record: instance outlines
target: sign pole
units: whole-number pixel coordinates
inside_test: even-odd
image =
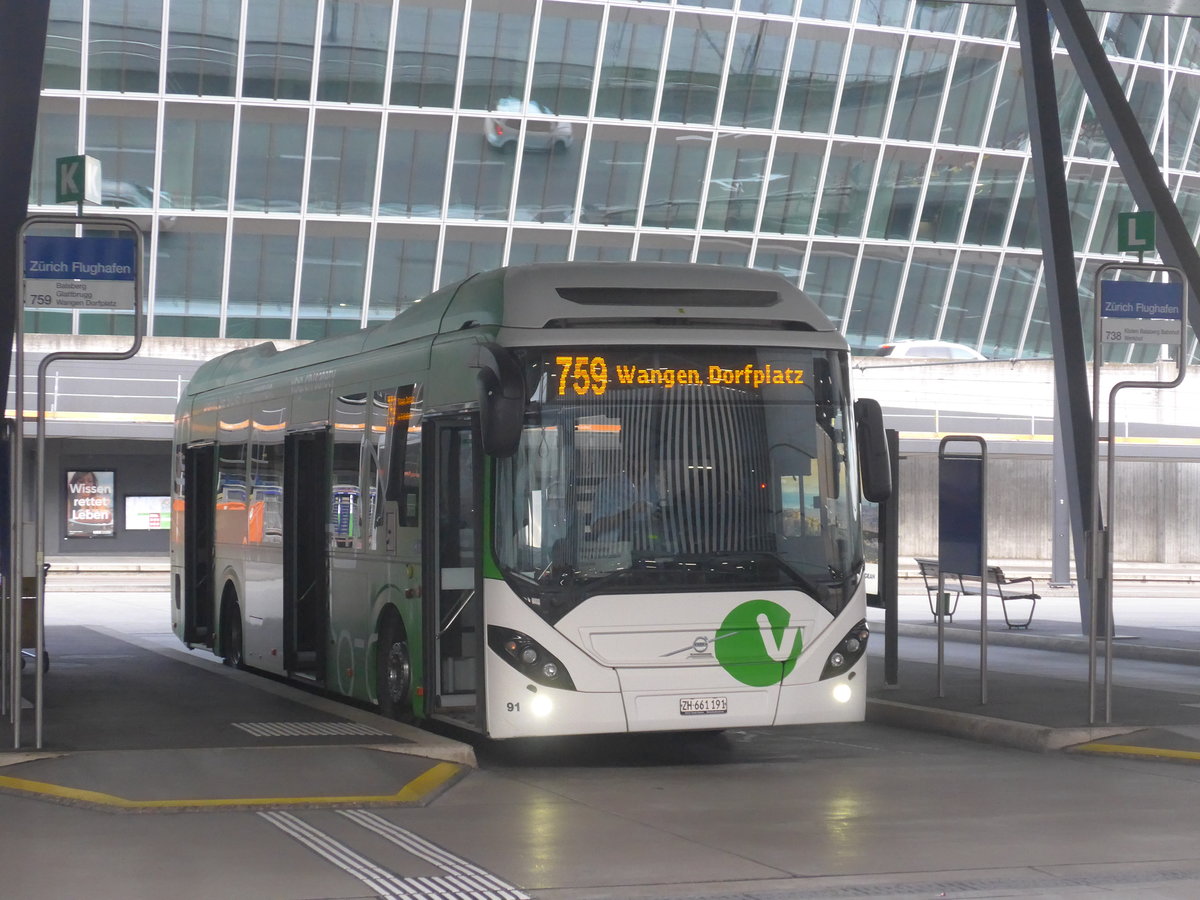
[[[1106,526],[1093,532],[1089,562],[1089,576],[1092,587],[1092,619],[1089,631],[1089,723],[1095,724],[1098,621],[1103,621],[1105,646],[1104,674],[1105,686],[1105,724],[1112,722],[1112,688],[1114,628],[1112,587],[1115,501],[1115,422],[1117,393],[1126,388],[1169,389],[1182,384],[1186,373],[1187,279],[1179,268],[1162,265],[1114,262],[1101,265],[1097,271],[1093,359],[1093,420],[1099,433],[1100,379],[1103,345],[1107,343],[1175,343],[1178,368],[1177,375],[1170,381],[1126,381],[1115,384],[1109,391],[1105,502]],[[1152,276],[1175,276],[1177,281],[1105,281],[1105,274],[1114,271],[1136,271]],[[1099,438],[1092,444],[1097,482],[1093,495],[1093,522],[1099,521],[1095,511],[1099,504],[1099,442]],[[1152,236],[1148,249],[1154,249]]]
[[[20,682],[24,541],[25,512],[23,467],[24,457],[23,443],[24,419],[24,304],[18,299],[14,319],[15,356],[14,377],[14,392],[15,424],[12,447],[11,484],[13,517],[10,546],[10,575],[13,585],[11,592],[13,599],[10,664],[10,683],[11,693],[9,710],[12,717],[13,749],[21,749],[21,687]],[[16,256],[18,261],[16,298],[22,297],[22,232],[18,230]]]
[[[15,425],[12,444],[10,507],[13,511],[10,547],[9,573],[12,585],[9,591],[12,600],[10,669],[11,705],[9,710],[12,717],[14,749],[21,748],[21,692],[20,680],[23,582],[25,546],[24,450],[24,322],[26,274],[24,270],[25,231],[32,222],[84,224],[83,207],[86,202],[101,204],[101,165],[98,159],[82,155],[56,158],[56,203],[76,203],[77,217],[46,216],[27,218],[17,233],[16,310],[14,318],[14,365]],[[42,580],[39,573],[37,597],[37,642],[36,678],[38,733],[37,745],[41,748],[42,666],[44,617]],[[140,229],[129,219],[116,220],[133,227],[140,240]]]
[[[65,359],[124,360],[139,353],[143,337],[141,280],[138,276],[143,253],[143,237],[139,224],[125,217],[40,215],[27,218],[18,235],[22,301],[17,328],[19,361],[17,371],[18,448],[23,430],[22,394],[23,386],[23,311],[28,304],[37,309],[71,308],[131,309],[134,317],[133,342],[128,350],[112,352],[67,351],[48,354],[40,360],[37,376],[36,456],[33,536],[36,594],[35,747],[43,747],[44,673],[45,524],[45,421],[46,372],[52,363]],[[133,248],[100,243],[114,239],[63,238],[59,239],[27,237],[29,228],[39,225],[69,225],[95,229],[108,229],[130,233]],[[19,712],[14,730],[15,748],[20,748]],[[29,259],[30,240],[41,255],[36,259]],[[19,708],[19,686],[13,691]],[[117,239],[118,245],[130,242]]]

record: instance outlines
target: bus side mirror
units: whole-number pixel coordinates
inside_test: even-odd
[[[881,502],[889,498],[892,492],[891,464],[881,407],[877,400],[869,398],[861,398],[855,402],[854,406],[861,479],[864,497],[870,502]]]
[[[524,378],[520,365],[507,349],[491,342],[480,345],[478,361],[479,367],[478,377],[482,444],[484,452],[495,457],[502,458],[511,456],[516,452],[522,432],[525,408]]]

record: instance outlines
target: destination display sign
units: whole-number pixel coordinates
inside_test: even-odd
[[[1102,343],[1179,343],[1182,338],[1181,327],[1183,296],[1182,285],[1178,283],[1131,281],[1102,281],[1100,294]]]
[[[135,240],[120,238],[100,238],[27,235],[24,239],[22,278],[24,307],[34,309],[134,310],[136,301],[137,253]]]
[[[637,387],[656,387],[667,390],[683,385],[716,385],[743,386],[757,389],[767,385],[800,386],[805,384],[805,371],[801,368],[756,360],[731,365],[726,359],[722,363],[682,367],[646,365],[619,354],[595,354],[591,355],[556,355],[553,360],[558,370],[557,396],[601,396],[610,388]]]

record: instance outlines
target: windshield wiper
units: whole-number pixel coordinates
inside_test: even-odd
[[[757,568],[764,563],[772,564],[790,581],[814,597],[820,596],[815,582],[800,572],[776,553],[772,551],[749,551],[740,553],[730,552],[713,554],[709,559],[713,568],[724,563],[743,564]]]

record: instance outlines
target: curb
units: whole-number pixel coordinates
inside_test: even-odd
[[[932,732],[1034,752],[1055,751],[1132,732],[1140,728],[1127,727],[1056,728],[993,718],[976,714],[928,708],[900,702],[867,698],[866,721],[874,723]]]

